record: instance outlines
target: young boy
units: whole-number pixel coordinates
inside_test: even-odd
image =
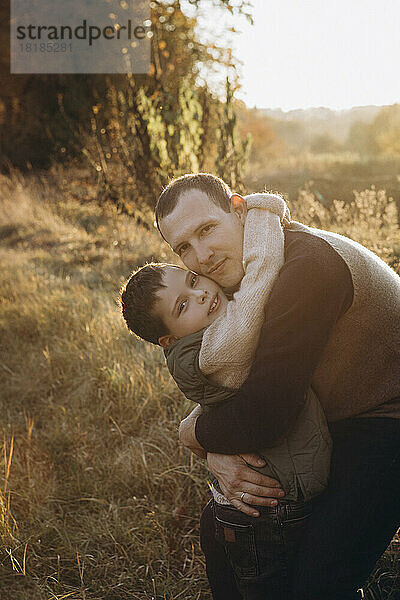
[[[202,406],[204,410],[211,410],[214,404],[227,401],[236,389],[242,385],[250,370],[264,317],[264,309],[273,284],[284,261],[284,237],[282,224],[289,215],[283,198],[269,194],[255,194],[246,197],[247,215],[244,220],[243,260],[244,276],[239,289],[229,301],[220,287],[212,280],[172,265],[154,264],[144,266],[131,276],[121,295],[123,315],[130,330],[146,340],[163,346],[169,371],[185,395]],[[231,505],[214,481],[213,487],[216,542],[223,544],[243,596],[253,599],[264,598],[268,588],[268,598],[286,598],[286,575],[295,546],[310,513],[310,500],[326,488],[329,473],[331,442],[324,414],[317,398],[310,388],[306,396],[303,409],[293,430],[278,445],[258,452],[267,464],[257,470],[280,481],[285,493],[285,500],[279,500],[276,507],[265,507],[258,518],[246,516]],[[242,501],[246,502],[246,494],[242,494]]]

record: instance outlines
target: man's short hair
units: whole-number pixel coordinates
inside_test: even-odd
[[[162,263],[149,263],[132,273],[121,292],[120,301],[121,301],[122,313],[128,329],[141,338],[154,344],[159,344],[158,339],[163,336],[169,333],[161,317],[153,313],[154,307],[158,299],[157,292],[161,289],[167,287],[162,283],[164,275],[164,268],[169,265]]]
[[[160,220],[170,214],[175,208],[178,202],[180,195],[188,190],[193,189],[205,192],[213,203],[221,208],[226,212],[230,212],[231,203],[230,198],[232,193],[228,185],[220,178],[209,173],[192,173],[173,179],[162,192],[158,199],[155,209],[155,216],[157,226],[161,234],[159,224]]]

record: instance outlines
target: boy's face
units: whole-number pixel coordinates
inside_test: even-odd
[[[244,274],[242,262],[243,252],[243,232],[247,210],[245,200],[236,194],[232,195],[230,212],[226,212],[212,201],[205,192],[195,189],[191,189],[182,193],[174,210],[160,221],[159,226],[163,236],[188,268],[212,279],[225,289],[231,289],[238,285]]]
[[[182,337],[196,332],[208,326],[217,318],[225,313],[228,301],[221,289],[213,280],[178,267],[164,267],[163,283],[166,287],[161,289],[156,293],[159,299],[155,304],[153,312],[161,317],[170,334],[159,338],[160,345],[166,347],[171,343]]]

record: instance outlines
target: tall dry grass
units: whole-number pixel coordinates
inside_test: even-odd
[[[207,497],[206,472],[200,461],[194,461],[176,443],[176,425],[189,408],[168,375],[160,351],[135,339],[126,329],[117,306],[118,289],[133,268],[149,259],[172,259],[157,233],[134,225],[129,219],[93,205],[86,206],[68,197],[57,198],[57,190],[38,180],[22,180],[16,173],[13,178],[0,180],[1,285],[0,296],[2,435],[6,452],[3,460],[6,472],[0,481],[0,530],[3,540],[0,592],[1,599],[92,598],[184,598],[207,597],[203,566],[198,546],[198,510]],[[15,439],[12,461],[8,461],[11,439]]]
[[[353,190],[353,200],[347,203],[334,199],[329,204],[325,205],[319,201],[314,193],[306,189],[300,191],[296,200],[292,203],[294,216],[297,220],[321,229],[327,229],[352,238],[376,253],[396,271],[400,273],[400,235],[398,211],[396,203],[393,198],[387,196],[385,190],[377,190],[373,184],[370,189],[362,191]]]
[[[55,171],[45,178],[14,175],[0,179],[0,337],[2,468],[0,479],[0,533],[2,540],[0,568],[0,600],[187,599],[210,598],[205,578],[203,560],[199,547],[198,515],[208,496],[206,468],[177,444],[177,424],[190,407],[168,376],[160,350],[130,336],[120,316],[117,300],[119,288],[132,269],[150,259],[175,260],[154,230],[144,228],[108,207],[82,201],[96,192],[78,180],[78,174]],[[337,205],[332,213],[323,208],[310,192],[304,192],[292,206],[293,216],[311,225],[333,228],[365,243],[395,267],[400,253],[396,208],[384,193],[372,189],[356,197],[352,207]],[[81,200],[71,190],[81,190]]]

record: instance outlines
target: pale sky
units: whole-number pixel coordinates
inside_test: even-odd
[[[244,18],[235,17],[225,20],[210,7],[205,16],[206,29],[220,42],[224,36],[222,29],[232,25],[243,33],[231,37],[235,54],[243,63],[241,80],[242,88],[236,95],[250,106],[289,109],[322,106],[339,109],[371,104],[382,105],[400,102],[400,0],[253,0],[254,26],[249,25]]]

